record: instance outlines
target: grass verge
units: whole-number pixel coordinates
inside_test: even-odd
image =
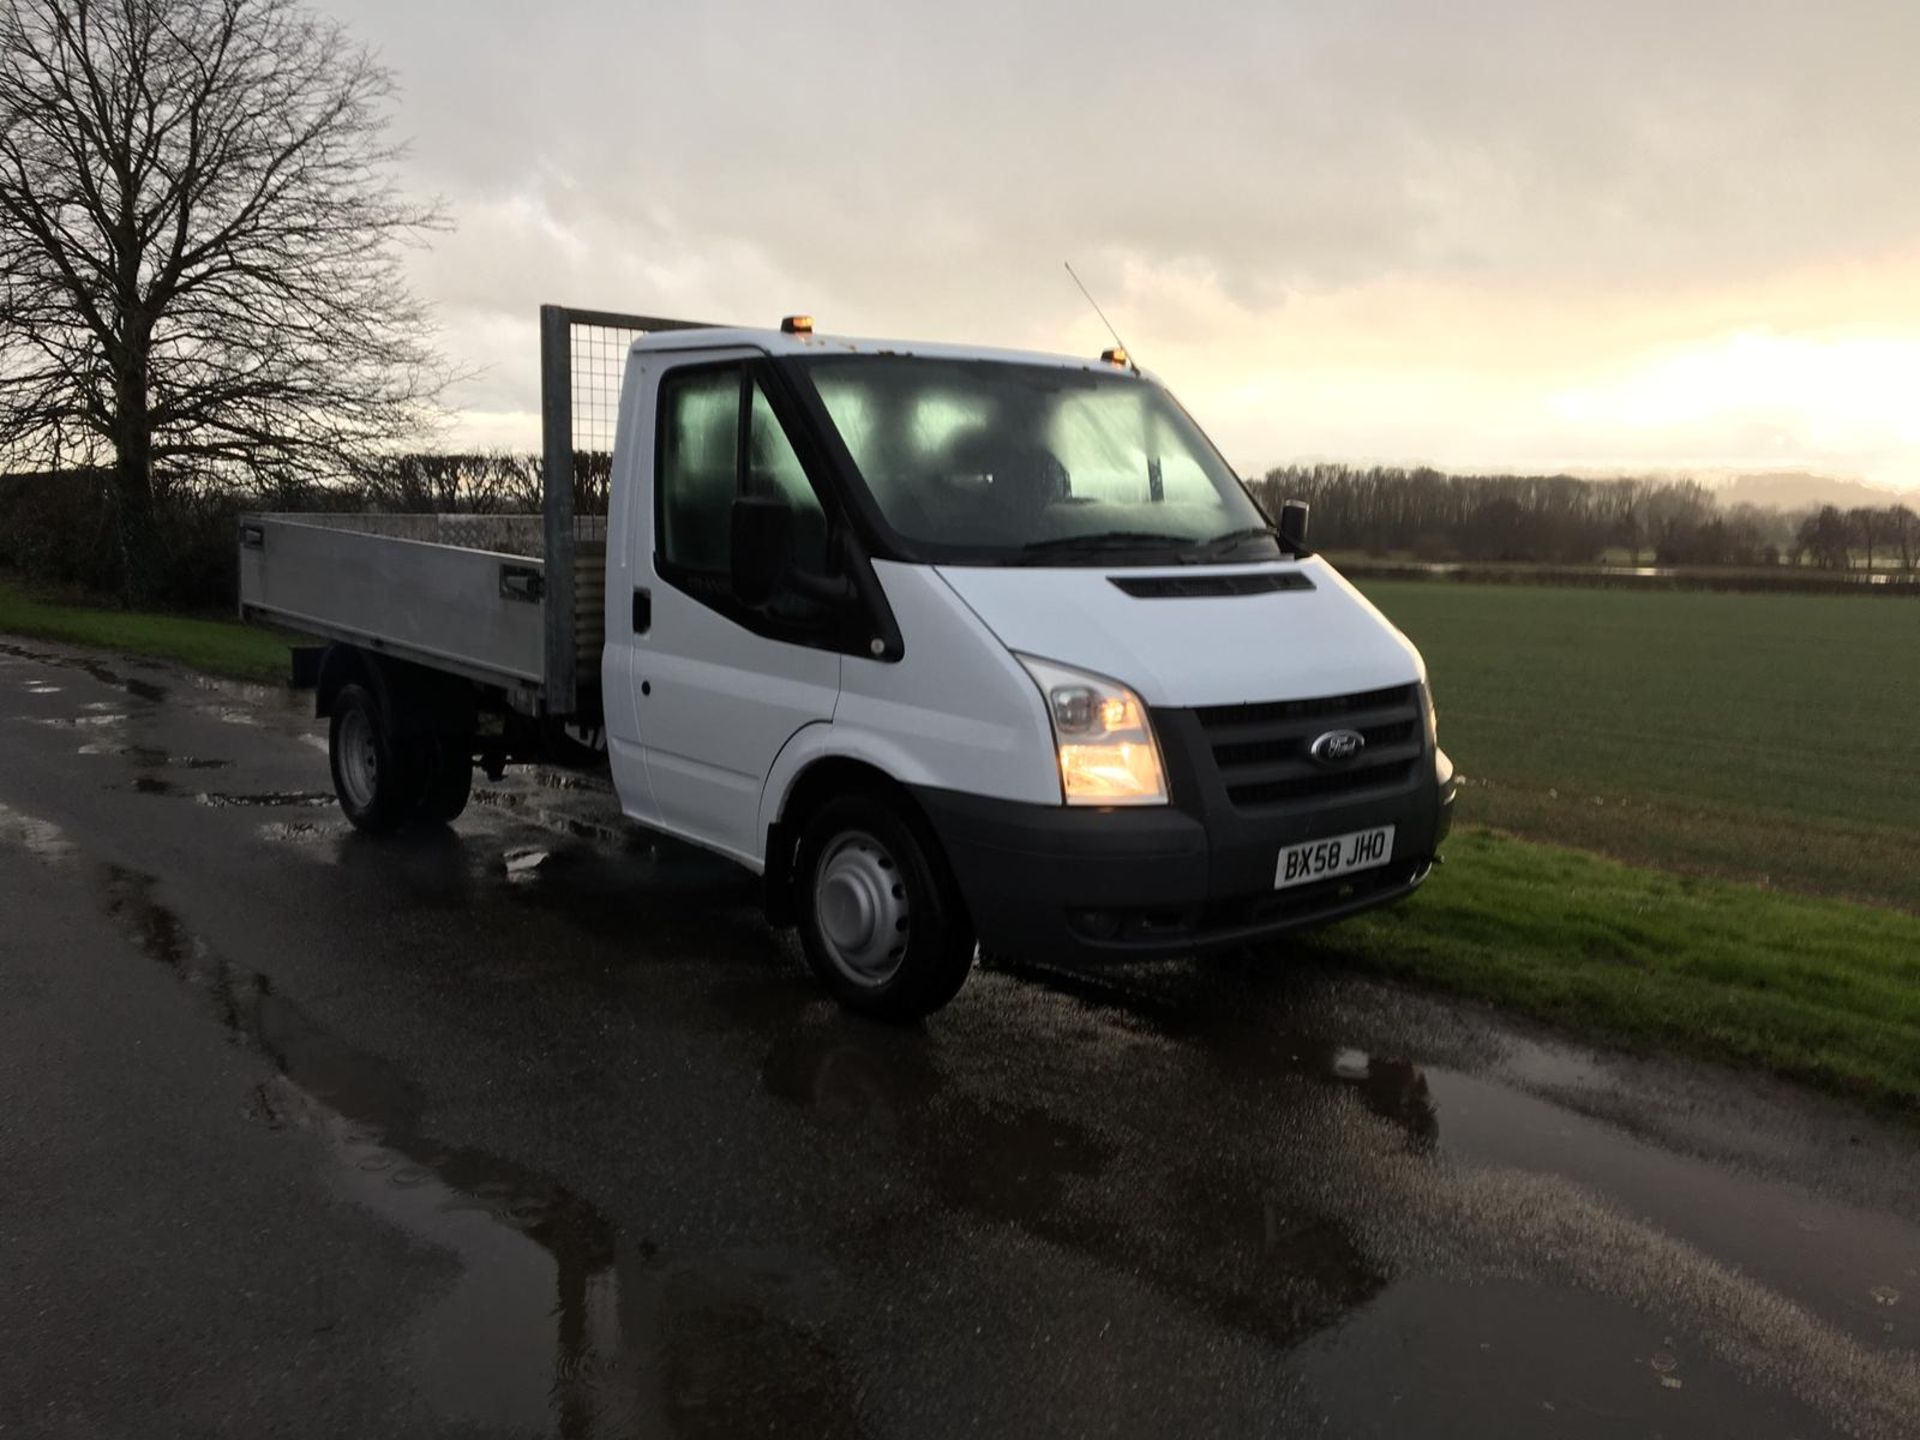
[[[0,632],[42,638],[167,659],[214,674],[247,681],[285,683],[289,673],[289,640],[270,631],[229,621],[105,609],[44,599],[0,578]]]
[[[1920,1117],[1920,915],[1639,868],[1577,851],[1468,827],[1448,842],[1449,864],[1406,904],[1358,918],[1312,937],[1316,953],[1346,966],[1402,978],[1506,1006],[1599,1038],[1754,1066],[1912,1117]]]

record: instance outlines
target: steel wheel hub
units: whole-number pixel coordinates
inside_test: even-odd
[[[822,944],[836,967],[859,984],[871,986],[884,983],[896,971],[907,951],[909,910],[906,886],[896,861],[876,839],[859,831],[839,835],[825,850],[815,872],[814,907]]]
[[[371,806],[377,793],[379,763],[372,724],[363,710],[355,708],[341,717],[338,738],[341,783],[355,808],[363,810]]]

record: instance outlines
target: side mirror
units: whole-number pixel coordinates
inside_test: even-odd
[[[1309,507],[1305,501],[1287,500],[1282,505],[1278,527],[1284,544],[1300,558],[1311,553],[1307,546]]]
[[[730,561],[732,593],[737,602],[750,608],[764,608],[784,586],[792,570],[794,546],[792,509],[783,499],[762,495],[736,497],[731,505],[731,546]]]

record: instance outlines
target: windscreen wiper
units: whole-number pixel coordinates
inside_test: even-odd
[[[1269,536],[1284,550],[1300,555],[1305,553],[1303,547],[1290,540],[1280,530],[1268,525],[1256,525],[1233,530],[1196,543],[1195,547],[1202,555],[1209,556],[1223,553],[1248,540]]]

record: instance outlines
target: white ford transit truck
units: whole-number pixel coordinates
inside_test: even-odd
[[[545,511],[540,516],[262,514],[240,522],[241,611],[325,641],[296,653],[296,681],[316,688],[340,807],[365,832],[452,820],[467,802],[473,769],[556,761],[604,766],[630,820],[724,855],[762,876],[770,918],[797,926],[808,961],[844,1004],[889,1018],[927,1015],[954,997],[979,946],[1007,953],[1082,959],[1183,955],[1252,943],[1408,896],[1427,875],[1451,821],[1454,769],[1439,747],[1424,663],[1410,642],[1306,543],[1304,506],[1269,518],[1172,395],[1115,351],[1097,360],[822,336],[799,318],[764,332],[547,307],[543,312]],[[612,430],[604,516],[573,513],[595,462],[578,435],[584,417]],[[596,417],[578,371],[596,353],[615,357],[618,413]]]

